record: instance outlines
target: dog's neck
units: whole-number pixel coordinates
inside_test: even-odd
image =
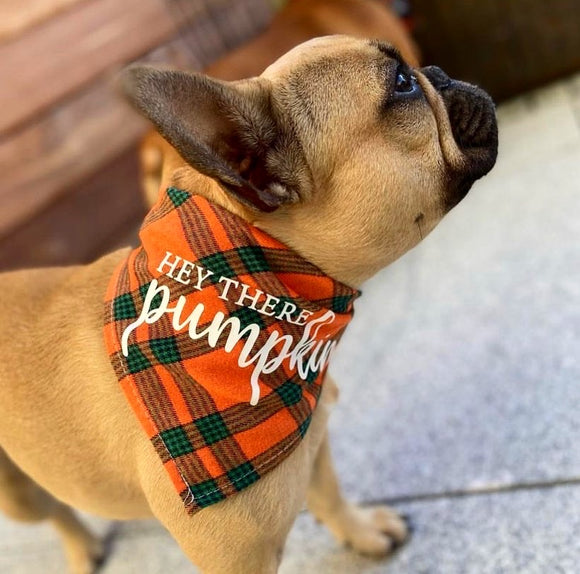
[[[327,258],[319,248],[319,244],[306,234],[298,233],[290,217],[282,213],[265,214],[249,208],[232,198],[215,180],[200,173],[187,166],[176,168],[167,180],[167,186],[173,186],[203,197],[235,214],[264,231],[289,247],[308,261],[318,267],[335,280],[356,289],[368,276],[368,270],[354,270],[332,256],[332,249]],[[316,250],[311,249],[313,243],[317,246]]]
[[[254,220],[252,211],[233,199],[225,190],[221,188],[215,180],[200,173],[188,167],[176,168],[172,175],[167,186],[172,186],[206,198],[211,202],[220,206],[235,214],[253,224]]]

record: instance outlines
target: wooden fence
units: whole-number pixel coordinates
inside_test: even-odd
[[[123,242],[144,215],[139,186],[136,144],[147,126],[118,96],[114,88],[114,77],[123,66],[134,60],[161,62],[199,69],[264,28],[271,18],[270,2],[265,0],[2,0],[0,11],[0,268],[84,262]]]

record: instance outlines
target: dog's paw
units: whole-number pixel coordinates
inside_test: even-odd
[[[105,547],[103,542],[96,538],[94,538],[85,545],[68,545],[66,550],[68,565],[70,574],[95,574],[102,562],[105,554]]]
[[[342,532],[337,533],[339,539],[361,554],[377,557],[385,556],[398,546],[404,543],[409,535],[409,530],[405,521],[393,509],[381,505],[366,507],[361,507],[354,505],[348,505],[343,518],[341,526]]]

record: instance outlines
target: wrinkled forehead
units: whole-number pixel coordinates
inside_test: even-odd
[[[358,58],[362,63],[366,59],[374,59],[387,56],[397,59],[398,53],[388,46],[375,41],[360,39],[348,36],[335,35],[316,38],[300,44],[288,52],[271,65],[262,73],[262,77],[271,79],[285,75],[303,65],[325,59],[334,58]]]

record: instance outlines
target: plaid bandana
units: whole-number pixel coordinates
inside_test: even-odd
[[[290,454],[305,435],[322,389],[322,382],[330,354],[352,316],[354,300],[360,293],[337,282],[276,240],[225,209],[180,189],[168,188],[146,218],[140,232],[141,243],[115,271],[107,289],[104,333],[107,350],[125,395],[155,447],[190,514],[250,486]]]

